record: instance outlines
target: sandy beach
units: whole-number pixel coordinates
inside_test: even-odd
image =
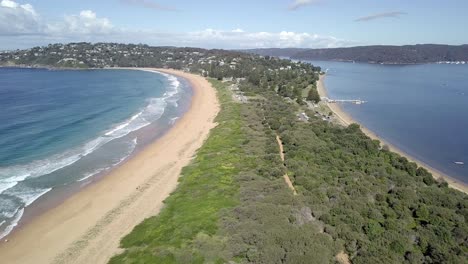
[[[214,119],[219,111],[219,105],[215,90],[204,77],[173,70],[144,68],[139,70],[155,70],[185,78],[190,82],[193,90],[193,96],[190,108],[184,116],[164,135],[119,167],[94,184],[89,185],[57,206],[37,217],[17,230],[8,237],[8,242],[0,242],[0,263],[19,263],[23,264],[34,263],[105,263],[114,255],[120,252],[118,241],[144,219],[157,214],[163,205],[163,200],[175,189],[182,168],[188,164],[207,137],[211,128],[215,126]]]
[[[436,179],[443,178],[449,185],[451,187],[468,194],[468,185],[453,178],[433,168],[427,164],[411,156],[389,143],[379,137],[373,132],[355,120],[348,114],[342,110],[338,103],[327,103],[327,105],[334,114],[343,125],[348,125],[354,123],[356,123],[360,125],[362,131],[368,136],[373,139],[379,140],[383,145],[387,145],[391,151],[395,152],[405,157],[409,160],[418,164],[418,166],[421,166],[428,170]],[[321,97],[327,96],[326,88],[324,84],[324,80],[326,77],[326,75],[321,75],[319,80],[317,84],[317,88],[318,92]]]

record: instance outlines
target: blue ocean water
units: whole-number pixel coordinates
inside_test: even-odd
[[[312,63],[327,71],[325,82],[328,94],[331,99],[361,99],[369,102],[361,105],[349,104],[341,104],[342,108],[354,118],[386,141],[419,160],[444,173],[463,182],[468,184],[468,65],[440,64],[406,65],[386,65],[336,62],[314,61]],[[464,162],[466,165],[458,165],[454,162]]]
[[[63,186],[70,185],[92,180],[94,176],[108,171],[128,158],[140,145],[152,141],[166,129],[172,125],[176,119],[188,109],[191,93],[187,81],[168,75],[149,72],[126,70],[89,70],[83,71],[35,69],[0,68],[0,237],[9,233],[21,218],[26,208],[43,195]]]

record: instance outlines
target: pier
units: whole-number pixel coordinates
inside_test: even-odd
[[[326,101],[328,103],[347,103],[362,104],[366,103],[368,101],[364,101],[359,99],[331,99],[327,97],[321,97],[321,100]]]

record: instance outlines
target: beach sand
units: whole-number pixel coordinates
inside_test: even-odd
[[[94,184],[86,187],[60,204],[27,223],[8,237],[8,242],[0,242],[0,263],[84,263],[105,263],[114,255],[120,252],[119,247],[120,239],[127,234],[138,224],[146,218],[157,214],[163,205],[163,201],[176,187],[181,169],[188,164],[207,137],[211,128],[215,126],[214,119],[219,111],[219,105],[215,90],[207,80],[200,76],[173,70],[153,69],[187,79],[191,84],[194,93],[190,108],[184,116],[164,135],[119,167]]]
[[[427,164],[409,155],[405,152],[401,150],[377,136],[376,134],[355,120],[348,114],[342,110],[338,103],[327,103],[327,105],[337,118],[341,124],[346,126],[350,124],[355,123],[359,124],[363,132],[372,139],[379,140],[383,145],[387,145],[391,151],[395,152],[405,157],[409,160],[418,164],[418,166],[424,167],[426,169],[437,179],[441,178],[445,180],[449,185],[451,187],[468,194],[468,185],[453,178],[433,168]],[[321,97],[327,96],[326,88],[324,84],[324,80],[326,77],[326,75],[321,75],[319,80],[317,84],[317,88],[318,92]]]

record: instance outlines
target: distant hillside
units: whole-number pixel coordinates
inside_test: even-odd
[[[374,63],[397,64],[432,63],[446,61],[468,61],[468,45],[453,46],[447,45],[425,44],[423,45],[387,46],[383,45],[375,46],[365,46],[346,48],[318,49],[293,49],[289,48],[283,49],[256,49],[246,50],[246,52],[262,55],[277,56],[283,56],[301,60],[323,60],[350,61]]]
[[[263,49],[258,49],[240,50],[238,51],[251,53],[263,56],[286,57],[291,57],[296,54],[306,51],[310,50],[311,49],[299,48],[265,48]]]

